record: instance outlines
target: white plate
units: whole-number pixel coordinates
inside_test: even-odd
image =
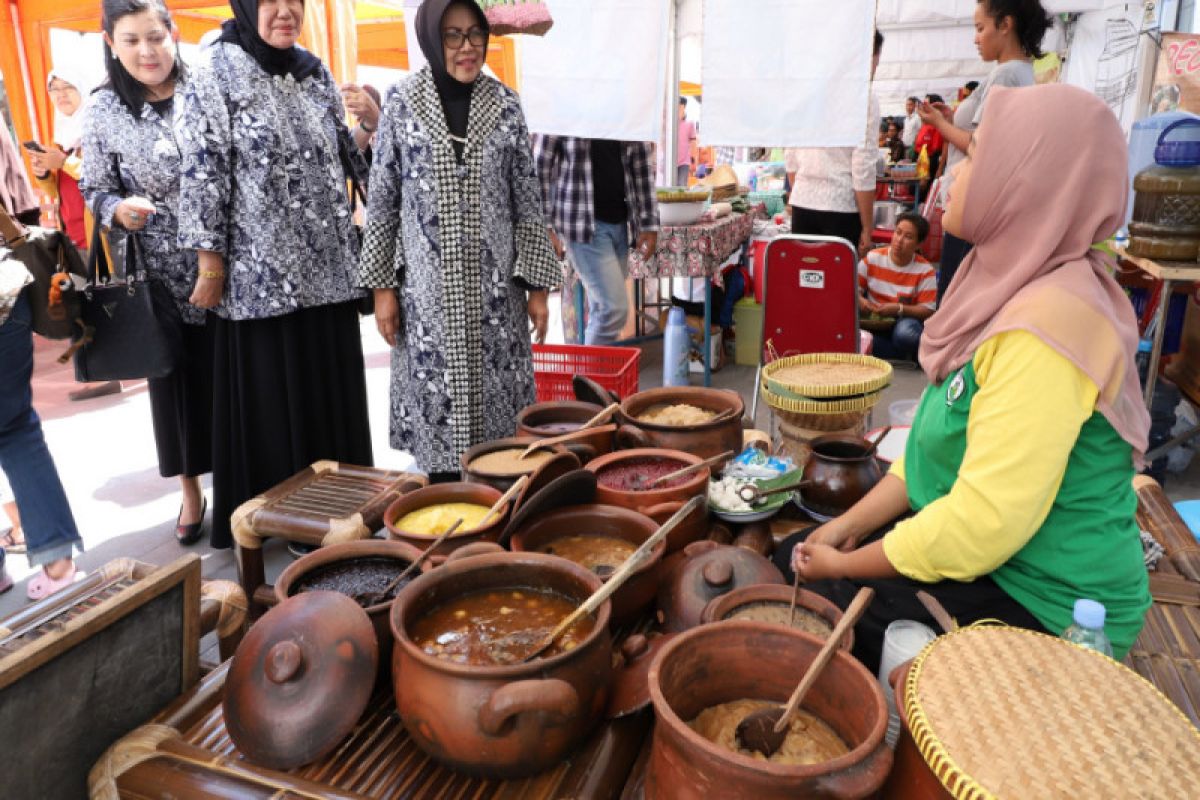
[[[821,514],[812,510],[805,506],[799,493],[796,493],[793,498],[794,504],[807,515],[817,522],[824,523],[832,521],[834,517]]]
[[[721,510],[715,506],[709,505],[709,509],[717,518],[730,523],[739,524],[750,523],[765,520],[777,514],[783,506],[777,507],[758,512],[730,512]]]

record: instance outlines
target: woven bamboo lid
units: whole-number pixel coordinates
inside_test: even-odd
[[[1135,798],[1193,798],[1200,787],[1200,733],[1162,694],[1140,676],[1113,660],[1051,636],[1013,628],[975,626],[938,638],[915,660],[904,688],[905,709],[912,737],[935,775],[954,798]]]
[[[849,413],[865,411],[875,406],[881,400],[883,392],[878,391],[845,399],[828,400],[814,399],[802,399],[779,396],[764,385],[759,388],[764,401],[773,409],[797,414],[818,415],[841,415]]]
[[[763,380],[765,387],[777,396],[801,400],[827,398],[848,398],[880,391],[891,382],[893,367],[885,361],[871,356],[847,353],[811,353],[777,359],[763,368]]]

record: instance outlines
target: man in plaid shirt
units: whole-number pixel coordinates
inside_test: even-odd
[[[585,344],[604,344],[616,341],[626,322],[629,308],[625,287],[630,241],[635,240],[639,252],[647,258],[656,251],[658,223],[654,186],[654,166],[650,143],[539,135],[534,136],[534,153],[541,181],[543,202],[553,245],[560,259],[569,248],[571,261],[583,283],[589,302]]]

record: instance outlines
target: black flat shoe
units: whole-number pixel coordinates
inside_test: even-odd
[[[197,522],[186,525],[179,523],[179,517],[177,517],[177,524],[175,530],[175,536],[179,544],[186,546],[192,545],[196,543],[202,538],[204,531],[204,521],[207,509],[207,497],[202,497],[201,513]],[[182,507],[179,515],[182,516]]]

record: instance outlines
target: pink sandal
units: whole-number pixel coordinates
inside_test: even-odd
[[[53,579],[48,576],[44,567],[29,579],[27,586],[27,597],[31,600],[40,600],[66,588],[84,577],[85,573],[72,564],[71,570],[59,579]]]

